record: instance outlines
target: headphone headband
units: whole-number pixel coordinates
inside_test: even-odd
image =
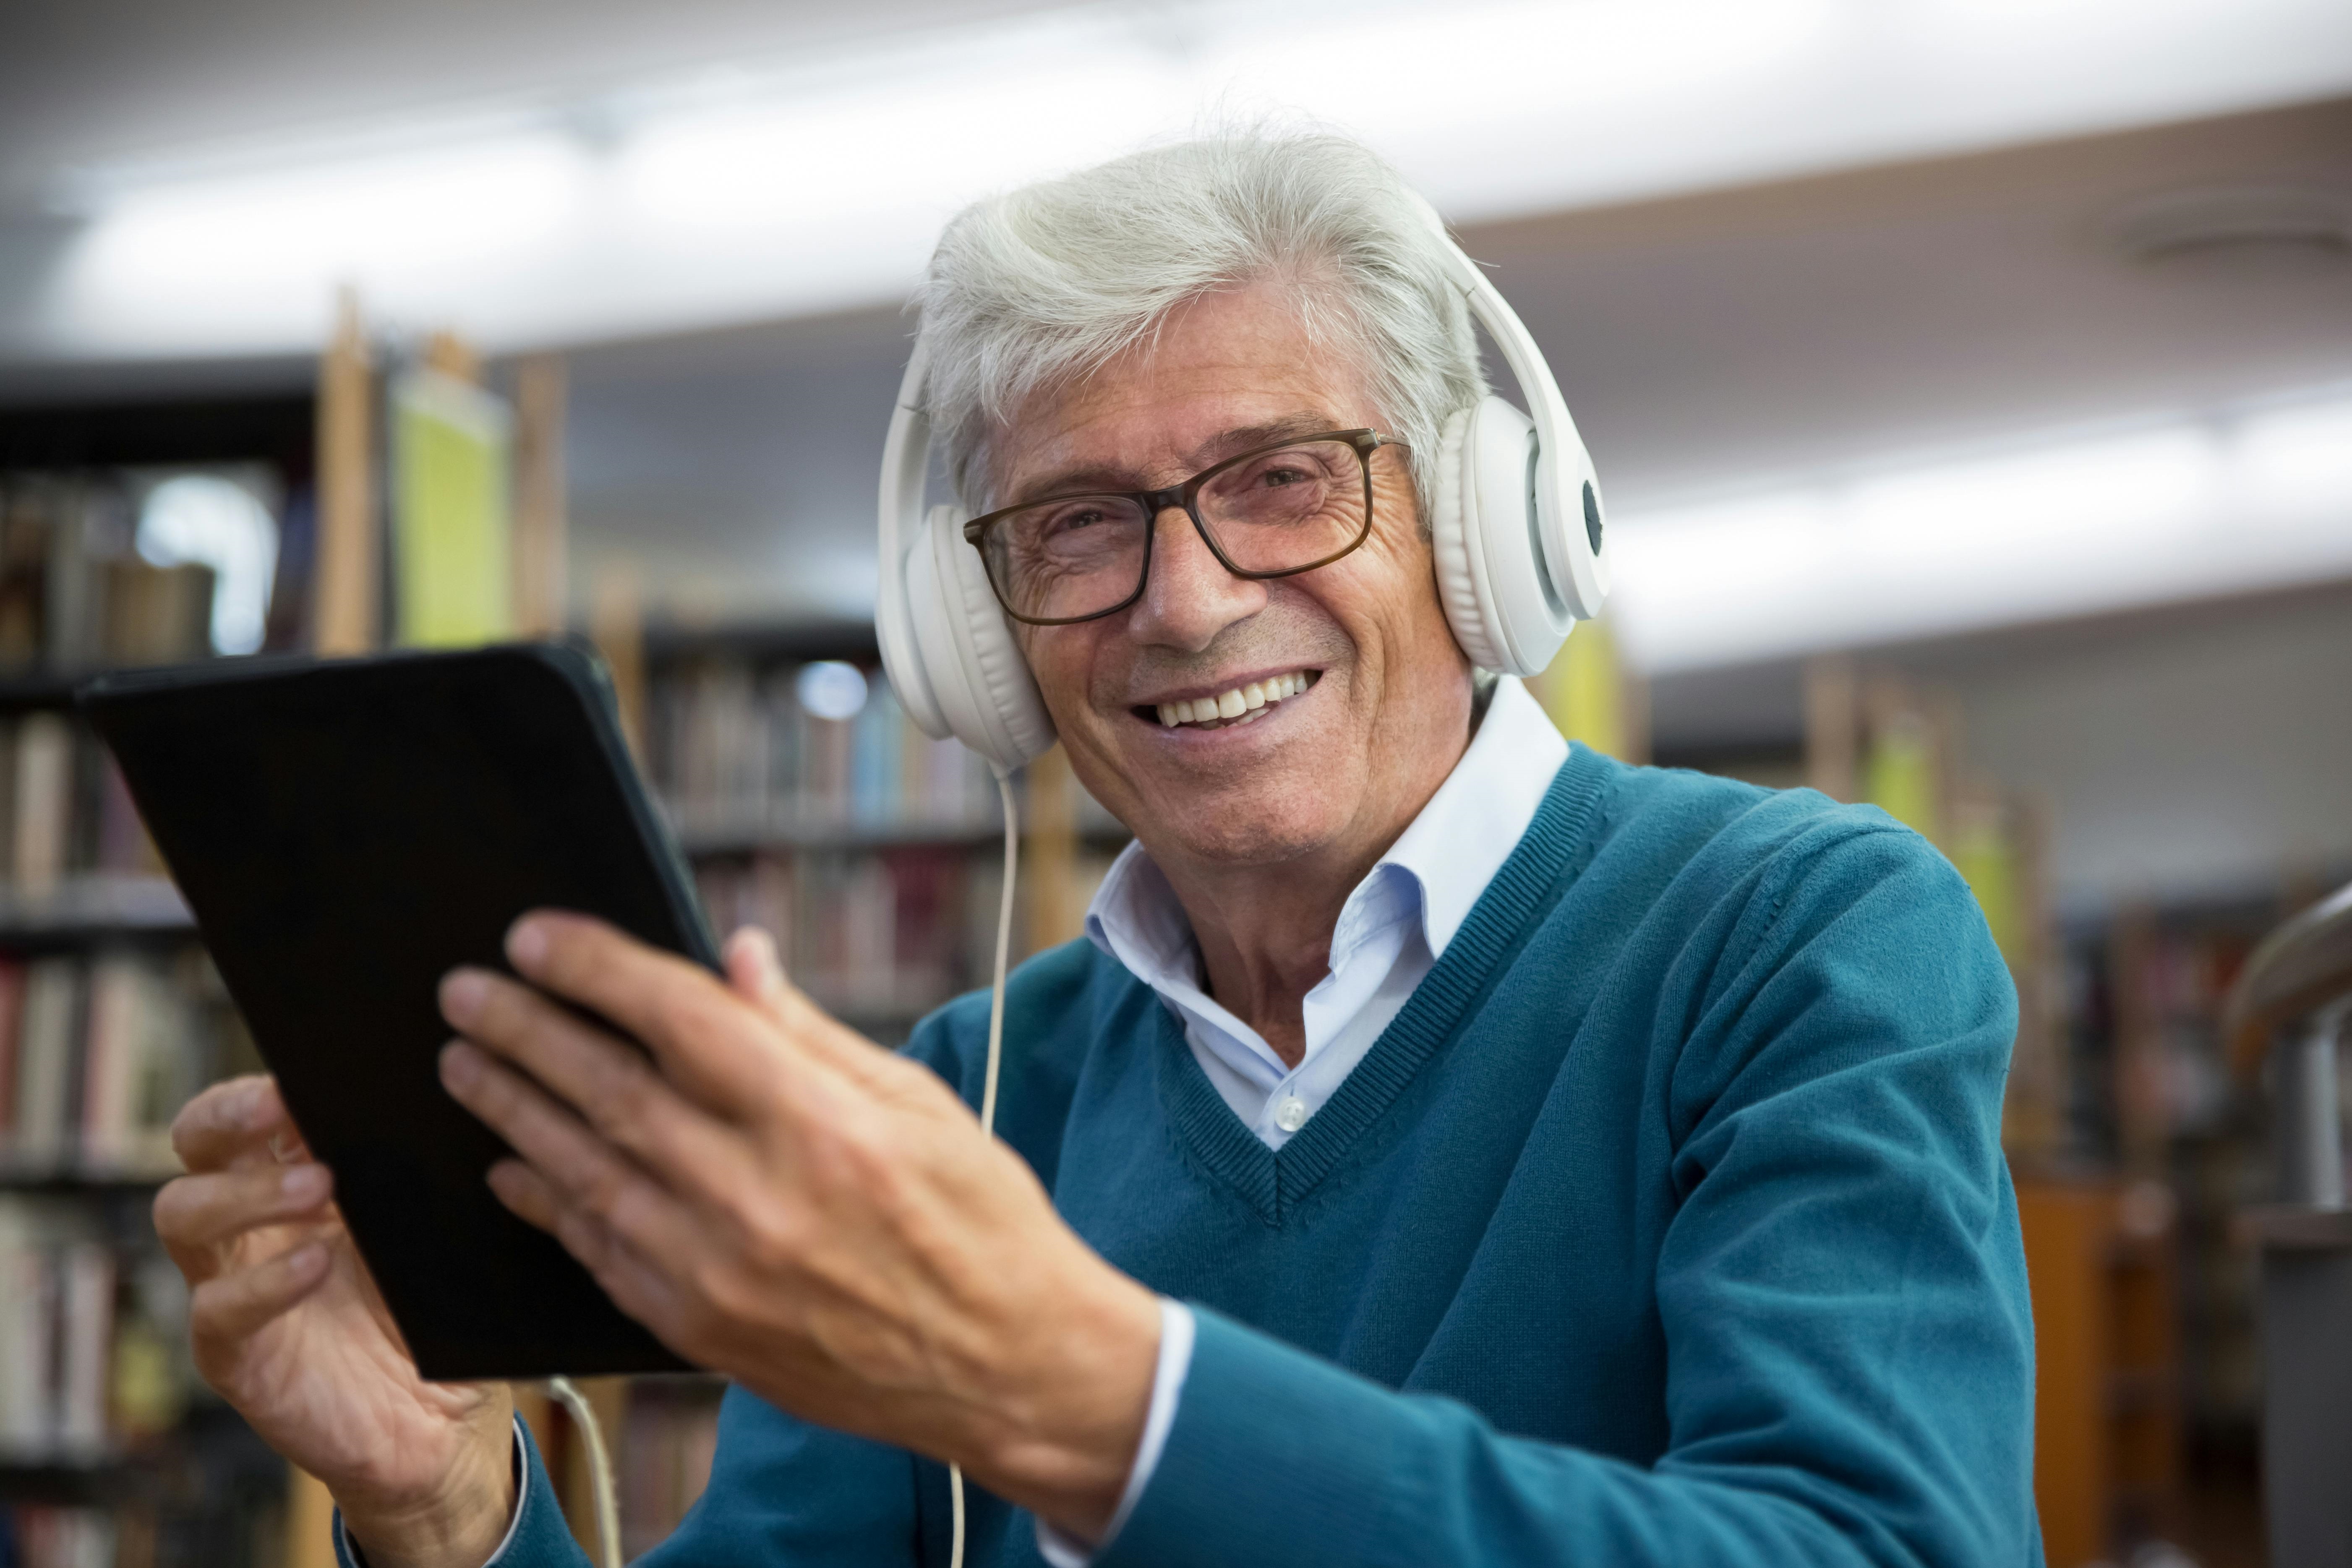
[[[1589,458],[1543,355],[1514,310],[1451,237],[1433,207],[1412,196],[1439,244],[1439,264],[1476,322],[1494,342],[1529,405],[1527,416],[1495,395],[1450,416],[1437,451],[1415,456],[1434,478],[1433,561],[1440,597],[1457,641],[1481,667],[1528,674],[1547,666],[1575,620],[1597,615],[1608,592],[1598,489]],[[927,342],[916,337],[885,442],[878,495],[879,578],[876,629],[885,668],[907,715],[928,735],[959,738],[1002,769],[1015,767],[1052,744],[1055,729],[973,552],[961,540],[954,507],[924,508],[930,458]]]
[[[908,580],[908,554],[921,521],[929,460],[930,421],[927,407],[928,344],[917,335],[893,412],[884,452],[878,503],[880,578],[877,604],[877,632],[884,665],[902,706],[923,731],[942,739],[950,731],[916,644]]]
[[[1479,267],[1454,239],[1433,205],[1413,192],[1413,198],[1439,241],[1438,257],[1475,321],[1495,342],[1527,402],[1538,445],[1531,482],[1535,532],[1540,543],[1540,564],[1563,604],[1576,619],[1597,616],[1609,591],[1610,571],[1601,551],[1600,496],[1588,454],[1548,362],[1519,317]],[[1568,545],[1571,528],[1586,533],[1590,551],[1576,551]]]

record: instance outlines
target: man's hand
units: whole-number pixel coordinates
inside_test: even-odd
[[[538,912],[509,932],[509,957],[530,986],[483,971],[457,971],[443,984],[443,1012],[464,1037],[446,1048],[441,1068],[447,1089],[520,1152],[492,1170],[491,1185],[509,1208],[559,1237],[620,1306],[675,1349],[803,1418],[956,1462],[987,1488],[1083,1539],[1097,1539],[1110,1520],[1141,1436],[1156,1361],[1160,1311],[1150,1292],[1101,1261],[1060,1219],[1034,1176],[931,1071],[874,1046],[821,1013],[782,978],[764,935],[740,931],[728,948],[729,984],[583,917]],[[574,1003],[645,1045],[650,1058],[561,1003]]]
[[[173,1147],[189,1173],[163,1186],[153,1207],[157,1232],[189,1282],[195,1369],[278,1452],[326,1483],[343,1510],[347,1525],[378,1568],[481,1568],[505,1533],[513,1510],[511,1398],[504,1384],[437,1384],[422,1382],[331,1200],[331,1174],[308,1154],[271,1079],[254,1076],[215,1086],[192,1100],[173,1123]]]

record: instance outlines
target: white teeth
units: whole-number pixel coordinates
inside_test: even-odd
[[[1163,727],[1199,723],[1245,723],[1254,721],[1277,702],[1306,690],[1308,681],[1304,672],[1296,672],[1248,683],[1217,696],[1156,704],[1157,717]]]

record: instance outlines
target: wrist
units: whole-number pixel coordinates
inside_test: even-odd
[[[1145,1430],[1158,1364],[1162,1320],[1160,1300],[1149,1289],[1105,1266],[1094,1289],[1064,1295],[1065,1309],[1022,1338],[1029,1353],[1022,1355],[967,1468],[999,1495],[1022,1505],[1073,1538],[1091,1542],[1102,1540],[1118,1509]]]
[[[483,1568],[505,1540],[520,1503],[519,1447],[510,1415],[499,1425],[499,1443],[473,1445],[430,1496],[394,1499],[338,1490],[335,1498],[344,1529],[370,1568]]]

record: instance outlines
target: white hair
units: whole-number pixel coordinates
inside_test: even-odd
[[[1233,134],[1164,145],[973,204],[947,225],[917,298],[920,335],[929,355],[928,403],[956,491],[974,511],[988,504],[990,441],[1031,394],[1081,377],[1149,338],[1172,309],[1209,292],[1272,279],[1290,291],[1311,338],[1353,355],[1387,430],[1407,443],[1423,520],[1430,515],[1428,482],[1444,420],[1483,395],[1487,386],[1465,303],[1440,264],[1439,238],[1399,175],[1368,148],[1337,134]]]

